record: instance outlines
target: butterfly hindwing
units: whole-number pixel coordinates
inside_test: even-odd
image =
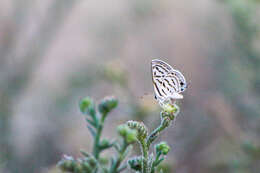
[[[179,71],[174,69],[168,64],[160,60],[156,59],[157,60],[152,60],[151,67],[152,73],[152,77],[154,88],[155,96],[159,102],[163,102],[170,97],[174,98],[179,93],[183,92],[186,88],[186,82],[184,76]]]

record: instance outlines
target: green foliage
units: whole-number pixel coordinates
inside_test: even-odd
[[[128,143],[130,144],[136,142],[137,140],[137,131],[135,130],[130,129],[127,125],[124,124],[119,126],[118,125],[117,130],[118,132],[121,137],[123,137],[127,144]]]
[[[129,127],[129,128],[137,130],[138,134],[137,132],[138,135],[137,136],[139,140],[145,139],[147,137],[148,133],[147,127],[145,126],[143,122],[139,122],[131,120],[127,122],[127,124]]]
[[[127,125],[132,129],[138,130],[137,131],[137,138],[142,150],[142,156],[138,156],[133,158],[128,161],[129,167],[136,171],[139,171],[143,173],[154,173],[158,165],[164,160],[164,156],[161,155],[167,155],[170,150],[170,147],[165,143],[167,142],[162,142],[156,145],[155,148],[156,152],[156,156],[154,157],[153,158],[153,154],[149,154],[149,150],[150,146],[157,138],[162,131],[168,127],[175,118],[179,112],[179,106],[175,105],[168,104],[163,107],[163,109],[161,113],[161,122],[159,126],[148,135],[148,131],[146,126],[141,122],[133,121],[132,120],[127,122]]]
[[[86,97],[80,101],[79,107],[82,113],[86,115],[87,128],[88,128],[94,140],[93,149],[91,154],[81,150],[82,158],[74,159],[73,157],[64,155],[60,162],[57,164],[60,169],[65,172],[80,173],[92,173],[103,172],[118,173],[124,170],[127,166],[122,164],[123,161],[131,149],[130,145],[136,140],[136,133],[132,130],[127,127],[129,129],[125,129],[123,126],[119,127],[119,131],[125,131],[120,133],[120,141],[112,141],[108,139],[101,139],[101,135],[103,128],[104,122],[107,116],[118,104],[118,100],[114,97],[107,97],[102,100],[98,105],[98,112],[92,98]],[[108,149],[112,147],[116,148],[117,155],[109,160],[111,160],[110,167],[105,167],[107,160],[106,158],[102,158],[100,155],[103,151]]]
[[[119,137],[115,142],[105,138],[101,140],[101,135],[106,117],[118,104],[118,100],[114,97],[107,97],[100,101],[96,109],[94,102],[91,98],[87,97],[81,100],[79,106],[82,113],[86,115],[87,128],[88,128],[93,138],[93,149],[91,154],[85,151],[81,150],[81,153],[83,157],[75,159],[71,156],[64,155],[61,160],[57,164],[61,171],[75,173],[96,173],[100,172],[105,173],[117,173],[121,172],[127,168],[127,164],[123,162],[126,158],[132,149],[132,144],[138,141],[142,151],[142,155],[133,157],[127,161],[129,168],[135,171],[145,173],[155,173],[156,169],[165,158],[164,157],[169,153],[170,149],[166,142],[161,142],[155,145],[155,156],[151,153],[149,153],[149,149],[152,142],[159,136],[160,132],[170,125],[177,115],[179,111],[179,107],[176,105],[166,105],[161,112],[161,124],[149,135],[148,130],[144,123],[131,120],[124,124],[118,126],[117,130]],[[102,157],[101,153],[105,150],[112,148],[113,147],[116,152],[115,156],[107,159]],[[110,164],[107,164],[108,160]]]

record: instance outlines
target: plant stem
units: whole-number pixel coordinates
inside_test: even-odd
[[[151,172],[152,173],[156,172],[155,171],[155,167],[158,165],[156,165],[159,160],[160,156],[161,156],[161,152],[157,154],[156,157],[156,158],[152,165]]]
[[[160,125],[154,130],[153,131],[148,137],[147,142],[147,147],[149,148],[152,142],[158,137],[160,132],[162,131],[170,125],[169,121],[171,121],[166,117],[164,118],[163,118]]]
[[[94,142],[93,154],[97,161],[99,159],[99,155],[101,150],[100,149],[100,141],[101,133],[103,129],[104,119],[105,121],[106,114],[102,114],[101,118],[98,124],[97,131]]]
[[[127,164],[126,164],[122,165],[122,166],[118,168],[117,172],[120,172],[126,169],[127,168]]]
[[[145,139],[140,139],[139,141],[141,145],[143,159],[142,157],[142,173],[148,173],[148,153],[149,149],[148,151],[148,146]]]
[[[124,159],[125,157],[125,153],[128,146],[129,145],[125,142],[127,141],[123,141],[123,143],[122,147],[119,152],[119,154],[117,158],[115,163],[113,164],[111,168],[110,173],[115,173],[120,172],[118,169],[121,163]]]

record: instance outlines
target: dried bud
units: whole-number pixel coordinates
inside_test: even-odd
[[[166,142],[162,142],[160,143],[155,146],[156,150],[156,153],[162,153],[163,155],[167,155],[170,150],[170,148]]]
[[[127,122],[127,125],[132,129],[138,130],[137,131],[138,135],[138,139],[140,137],[144,139],[147,137],[148,133],[148,131],[146,127],[143,122],[139,122],[130,120],[130,121]]]
[[[106,114],[108,113],[118,105],[118,101],[115,97],[111,96],[110,97],[106,97],[102,100],[98,106],[99,112],[105,115]]]

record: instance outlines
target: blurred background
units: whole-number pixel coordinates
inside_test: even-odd
[[[151,59],[158,58],[167,62],[183,73],[190,85],[184,94],[184,99],[180,101],[181,111],[174,126],[162,134],[161,139],[168,141],[172,149],[167,159],[167,163],[162,166],[166,173],[260,173],[260,34],[259,30],[260,4],[259,0],[198,0],[194,1],[152,0],[133,0],[129,1],[113,0],[104,2],[91,0],[84,1],[80,0],[1,0],[0,5],[0,172],[9,173],[57,173],[56,163],[64,153],[78,157],[82,148],[90,151],[92,142],[83,117],[79,112],[78,103],[82,97],[90,96],[98,101],[108,95],[115,95],[120,101],[119,107],[108,117],[103,136],[116,137],[115,127],[129,119],[142,120],[151,129],[158,125],[160,108],[153,98],[153,90],[150,71]]]

